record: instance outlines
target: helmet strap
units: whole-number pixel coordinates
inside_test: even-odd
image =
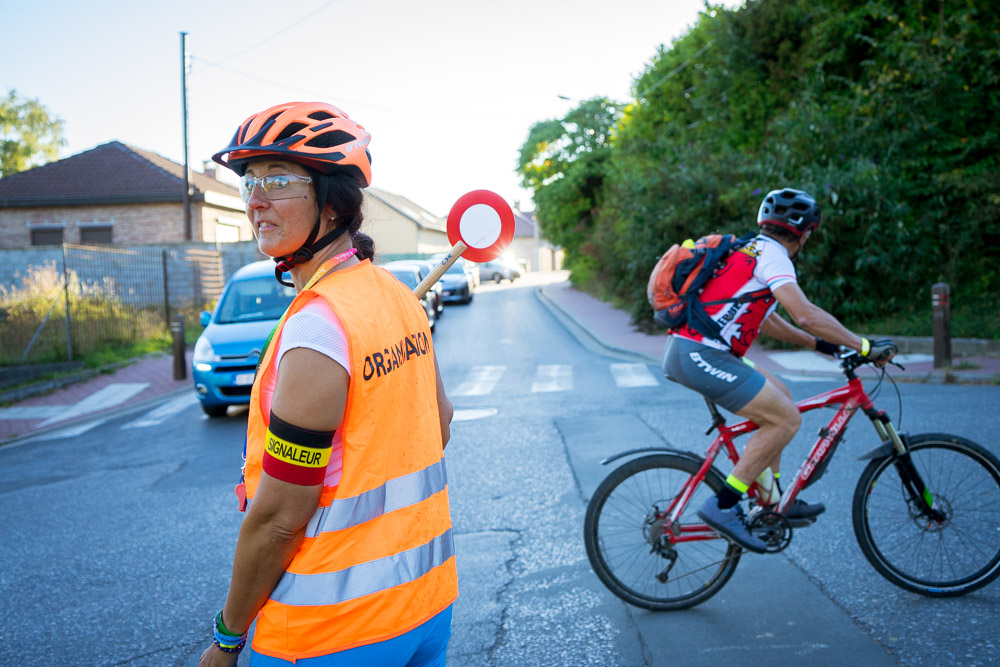
[[[314,241],[318,233],[320,225],[320,219],[318,218],[308,238],[301,248],[291,255],[283,258],[273,258],[276,263],[275,272],[275,278],[280,284],[290,287],[294,287],[294,285],[283,280],[282,273],[289,271],[293,268],[311,260],[317,252],[331,244],[349,229],[350,223],[338,226],[318,240]]]

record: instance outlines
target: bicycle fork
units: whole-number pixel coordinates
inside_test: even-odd
[[[904,488],[908,494],[911,508],[939,525],[945,523],[947,516],[938,507],[933,496],[913,463],[905,435],[898,432],[886,413],[872,409],[865,414],[870,418],[875,429],[882,441],[891,445],[892,453],[885,453],[894,457],[893,463],[899,475]],[[882,454],[885,448],[884,444],[875,452]]]

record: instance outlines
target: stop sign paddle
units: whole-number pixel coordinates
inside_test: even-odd
[[[447,220],[448,239],[453,245],[447,256],[423,279],[413,292],[419,298],[462,256],[472,261],[483,262],[495,259],[509,247],[514,235],[514,217],[510,206],[497,194],[487,190],[475,190],[460,197],[452,207]]]

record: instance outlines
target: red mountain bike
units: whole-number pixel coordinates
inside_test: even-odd
[[[756,504],[756,483],[748,491],[751,507],[748,517],[751,531],[767,543],[769,552],[781,552],[790,544],[794,528],[808,525],[816,519],[788,520],[783,513],[802,490],[821,478],[851,418],[860,409],[871,421],[882,444],[861,457],[870,461],[857,483],[852,506],[854,532],[863,554],[883,577],[906,590],[930,596],[956,596],[981,588],[1000,576],[1000,460],[988,450],[964,438],[942,434],[899,434],[886,413],[875,408],[854,370],[868,362],[853,352],[840,358],[848,385],[796,403],[800,413],[834,405],[839,407],[777,505],[769,508]],[[707,401],[713,420],[708,433],[719,431],[704,457],[671,448],[636,449],[603,460],[602,465],[636,453],[657,452],[628,461],[602,481],[588,504],[585,522],[585,544],[590,563],[600,579],[613,593],[630,604],[652,610],[677,610],[697,605],[717,593],[734,574],[743,549],[721,537],[694,514],[703,501],[723,487],[725,475],[712,465],[723,448],[734,465],[740,458],[732,439],[758,428],[751,420],[728,426],[714,403]]]

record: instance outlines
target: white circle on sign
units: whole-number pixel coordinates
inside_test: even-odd
[[[463,241],[468,247],[480,249],[489,247],[499,239],[502,225],[500,216],[494,208],[485,204],[475,204],[467,209],[462,215],[459,225],[460,234]]]

